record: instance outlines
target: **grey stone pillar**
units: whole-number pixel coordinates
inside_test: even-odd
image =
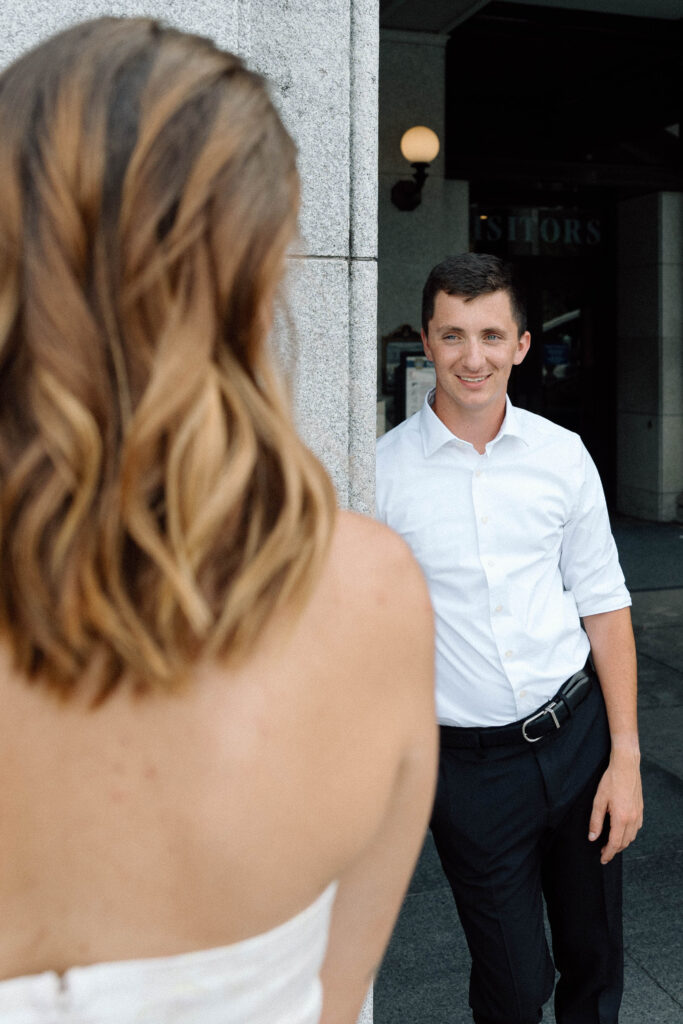
[[[342,505],[370,514],[374,511],[374,471],[377,261],[377,97],[378,17],[376,0],[316,0],[310,3],[294,4],[254,1],[251,29],[251,63],[270,77],[283,117],[299,146],[303,193],[299,252],[290,256],[289,305],[293,313],[298,357],[295,384],[300,431],[331,472]]]
[[[298,420],[303,436],[330,470],[342,505],[371,514],[374,507],[374,452],[376,387],[377,135],[378,0],[223,0],[219,3],[206,0],[6,0],[0,8],[0,67],[55,30],[91,17],[143,15],[157,17],[183,29],[208,36],[223,47],[237,52],[271,80],[273,97],[297,143],[303,190],[300,243],[289,259],[289,305],[298,351],[294,380]],[[360,1019],[367,1024],[372,1020],[371,993]]]
[[[670,521],[676,518],[677,497],[683,492],[683,194],[665,192],[624,201],[619,205],[618,296],[618,453],[617,500],[620,512],[650,520]]]

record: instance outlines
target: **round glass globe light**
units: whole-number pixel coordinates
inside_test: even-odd
[[[440,144],[437,134],[431,129],[425,126],[416,126],[409,129],[403,134],[400,144],[401,153],[409,163],[431,163],[439,153]]]

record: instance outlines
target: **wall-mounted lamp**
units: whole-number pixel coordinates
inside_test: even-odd
[[[435,159],[438,154],[440,146],[437,134],[429,128],[424,126],[416,126],[407,130],[402,136],[400,146],[402,154],[407,161],[416,169],[412,180],[400,180],[393,187],[391,193],[392,202],[402,211],[408,211],[413,210],[420,204],[422,188],[426,179],[428,166]]]

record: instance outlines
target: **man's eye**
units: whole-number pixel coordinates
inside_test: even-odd
[[[501,338],[498,334],[494,333],[490,333],[485,336],[485,340],[488,341],[497,341]]]

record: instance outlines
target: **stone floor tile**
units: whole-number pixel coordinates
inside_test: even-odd
[[[643,756],[683,780],[683,706],[661,708],[643,708],[639,714],[639,726],[641,749]]]
[[[683,665],[683,632],[680,619],[669,625],[650,629],[636,630],[636,645],[639,656],[645,655],[652,658],[662,665],[680,673]]]
[[[678,670],[662,663],[655,658],[638,649],[638,676],[639,690],[638,697],[639,709],[663,707],[683,706],[683,663]]]
[[[625,872],[628,894],[624,909],[625,948],[630,958],[640,966],[680,1006],[679,1022],[683,1020],[683,974],[681,968],[681,937],[683,933],[683,847],[676,852],[650,857],[643,861],[634,860],[628,864]]]

